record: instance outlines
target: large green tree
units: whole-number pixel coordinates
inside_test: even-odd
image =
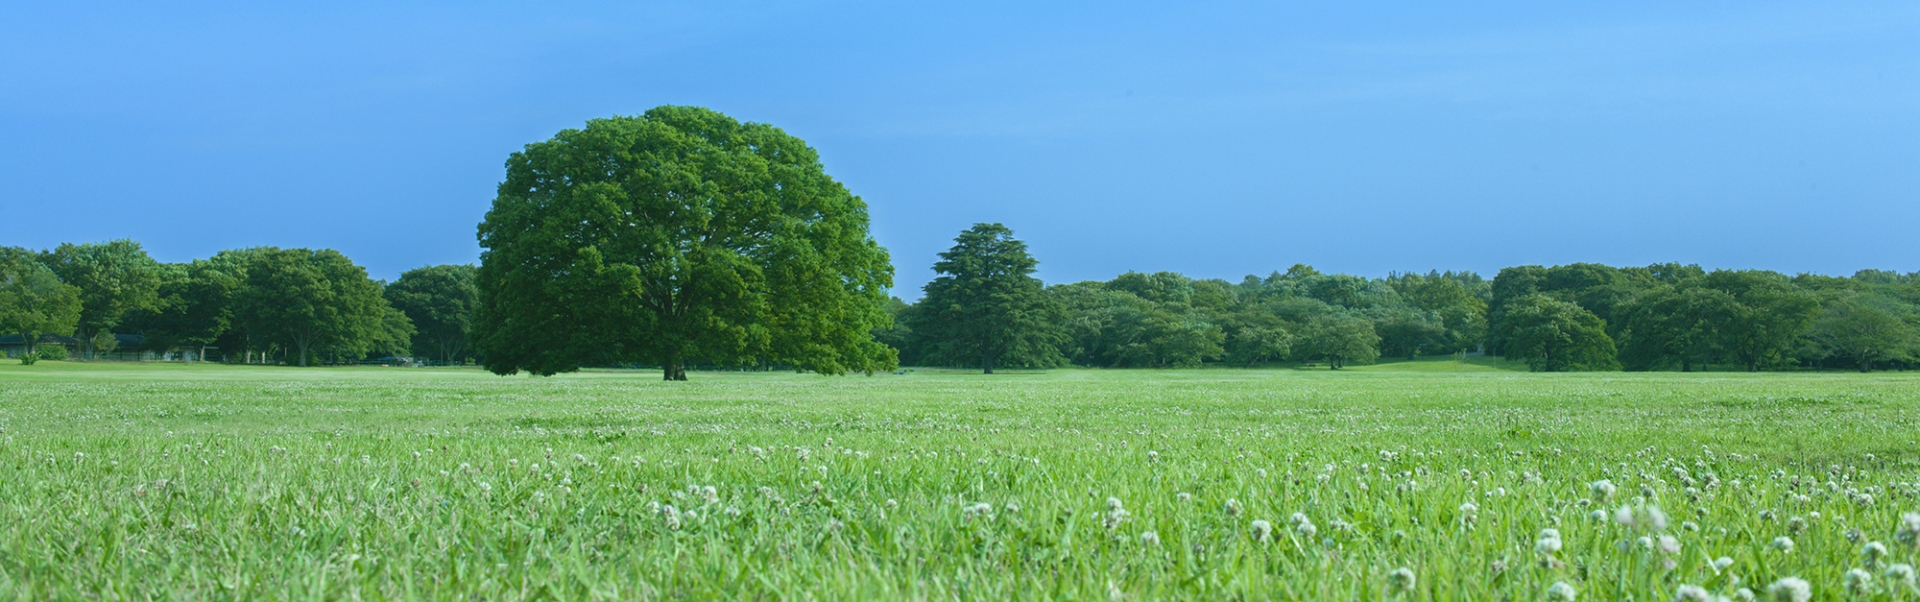
[[[1635,299],[1615,309],[1623,321],[1620,331],[1623,336],[1618,340],[1619,358],[1627,370],[1656,370],[1677,367],[1684,372],[1714,360],[1719,353],[1715,326],[1726,321],[1718,317],[1732,312],[1736,301],[1724,292],[1696,285],[1663,284],[1646,291]]]
[[[238,275],[221,263],[208,260],[196,260],[187,264],[164,264],[157,303],[145,310],[133,312],[127,321],[145,337],[148,348],[165,349],[175,347],[193,348],[195,357],[204,357],[206,348],[225,335],[232,326],[234,299],[240,288],[241,280]]]
[[[1860,372],[1870,372],[1878,362],[1900,359],[1920,359],[1920,308],[1882,295],[1868,293],[1848,292],[1836,296],[1827,303],[1816,320],[1809,335],[1817,346],[1828,355],[1851,361]]]
[[[29,252],[15,248],[0,248],[0,333],[21,335],[27,358],[23,362],[30,362],[36,343],[43,334],[73,332],[82,312],[81,291],[76,287],[61,282],[56,275]]]
[[[1368,364],[1378,359],[1380,338],[1375,332],[1373,323],[1363,317],[1346,312],[1331,312],[1313,316],[1307,321],[1299,343],[1294,348],[1296,355],[1303,359],[1325,359],[1331,370],[1337,370],[1351,363]]]
[[[731,365],[783,364],[824,373],[886,370],[896,364],[895,352],[870,334],[890,319],[884,308],[893,274],[887,253],[870,237],[867,205],[826,174],[814,149],[772,125],[741,122],[705,108],[663,106],[639,116],[593,120],[583,129],[570,129],[512,155],[492,208],[478,230],[483,256],[476,278],[479,294],[471,338],[488,369],[504,375],[522,371],[548,375],[594,364],[656,363],[667,380],[685,380],[689,360]]]
[[[250,250],[242,289],[237,300],[235,316],[251,337],[283,344],[298,354],[298,364],[305,367],[316,350],[325,350],[338,356],[353,357],[390,349],[394,339],[410,334],[410,328],[400,325],[406,320],[381,297],[379,284],[369,278],[365,270],[335,250],[282,249],[266,248]]]
[[[1548,295],[1536,293],[1516,300],[1508,305],[1505,320],[1510,322],[1505,343],[1509,358],[1523,359],[1533,371],[1594,371],[1619,369],[1615,344],[1605,329],[1605,321],[1574,303],[1558,300]]]
[[[995,366],[1049,367],[1063,362],[1058,348],[1065,340],[1059,325],[1062,316],[1058,303],[1046,293],[1043,284],[1031,275],[1038,265],[1024,243],[1014,238],[1011,230],[999,223],[979,223],[958,235],[952,248],[942,253],[934,268],[938,276],[923,288],[924,296],[911,328],[925,342],[930,359],[941,363],[977,366],[990,375]]]
[[[95,341],[103,333],[110,333],[129,312],[150,308],[157,304],[162,272],[160,264],[152,259],[137,242],[122,239],[101,243],[72,244],[66,243],[43,255],[42,260],[64,282],[80,289],[82,308],[74,336],[83,341],[85,357],[91,359],[95,350]]]
[[[439,265],[414,269],[403,273],[398,280],[386,286],[383,293],[388,302],[405,315],[417,331],[410,346],[415,355],[430,357],[446,362],[458,362],[467,356],[473,311],[479,296],[475,281],[476,269],[470,265]]]
[[[1719,270],[1708,274],[1700,281],[1703,286],[1725,294],[1731,301],[1723,311],[1708,313],[1716,345],[1751,371],[1757,371],[1763,366],[1780,361],[1792,348],[1796,340],[1807,332],[1819,312],[1820,306],[1816,295],[1795,288],[1787,277],[1770,271],[1748,270]]]

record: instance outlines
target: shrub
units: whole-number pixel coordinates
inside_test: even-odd
[[[45,345],[37,348],[35,354],[39,359],[50,360],[64,360],[68,359],[68,353],[66,347],[59,345]]]

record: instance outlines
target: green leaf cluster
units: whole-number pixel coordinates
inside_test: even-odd
[[[1031,275],[1039,264],[1006,225],[982,222],[959,234],[952,248],[942,253],[933,267],[938,276],[924,287],[925,297],[911,317],[910,328],[920,342],[918,359],[929,364],[979,367],[988,374],[996,367],[1051,367],[1064,364],[1059,349],[1064,337],[1059,325],[1062,314],[1059,302],[1047,293],[1043,284]]]
[[[476,279],[479,292],[471,338],[489,370],[503,374],[524,371],[547,375],[591,365],[650,363],[661,365],[667,380],[684,380],[687,362],[735,366],[782,365],[831,374],[892,369],[896,355],[869,334],[890,322],[884,307],[893,272],[886,252],[870,237],[866,204],[826,174],[813,148],[773,126],[740,122],[707,108],[662,106],[639,116],[599,119],[528,146],[508,160],[506,177],[478,233],[484,251]]]

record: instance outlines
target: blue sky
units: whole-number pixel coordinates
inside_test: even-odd
[[[830,173],[871,204],[875,236],[894,254],[900,296],[916,298],[939,251],[972,222],[1003,221],[1032,246],[1047,282],[1105,279],[1132,269],[1235,279],[1300,263],[1360,275],[1576,262],[1640,265],[1663,261],[1841,274],[1868,267],[1920,271],[1920,3],[1875,3],[1056,3],[543,3],[536,5],[355,3],[192,5],[49,3],[8,7],[0,34],[0,244],[47,248],[62,242],[131,237],[168,262],[254,245],[337,247],[384,279],[421,265],[477,261],[476,229],[511,152],[589,119],[670,104],[705,105],[744,120],[773,123],[813,144]]]

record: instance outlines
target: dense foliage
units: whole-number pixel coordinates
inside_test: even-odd
[[[884,304],[893,273],[887,254],[869,235],[866,204],[825,173],[815,150],[772,125],[740,122],[705,108],[667,106],[637,116],[594,120],[513,154],[492,207],[480,227],[479,301],[473,321],[473,342],[488,369],[504,375],[524,371],[547,375],[594,365],[647,363],[661,366],[666,380],[685,380],[688,362],[735,366],[778,364],[826,373],[892,369],[895,351],[874,341],[870,332],[889,323]]]
[[[1094,367],[1192,367],[1211,364],[1245,367],[1281,362],[1339,367],[1391,358],[1484,353],[1502,356],[1540,371],[1740,369],[1744,370],[1905,367],[1920,363],[1920,275],[1867,270],[1846,278],[1741,270],[1706,271],[1692,265],[1662,264],[1638,268],[1572,264],[1507,268],[1490,282],[1470,272],[1395,274],[1379,279],[1323,274],[1306,265],[1233,284],[1223,280],[1188,278],[1176,273],[1128,273],[1106,282],[1083,282],[1047,287],[1063,317],[1032,322],[1035,333],[1066,330],[1056,350],[1075,365]],[[935,351],[950,342],[924,302],[912,305],[896,300],[891,311],[914,324],[876,331],[876,338],[899,349],[904,362],[921,365],[967,365]]]
[[[0,247],[0,334],[17,334],[21,336],[23,348],[21,362],[30,364],[40,358],[34,346],[43,334],[73,332],[81,317],[82,303],[79,289],[63,282],[33,255],[23,249]]]
[[[476,269],[470,265],[438,265],[409,270],[385,288],[383,295],[389,303],[406,315],[417,331],[412,341],[411,350],[416,357],[431,357],[447,363],[459,362],[471,356],[469,339],[473,309],[477,304]]]
[[[953,248],[942,253],[933,270],[939,275],[924,287],[926,295],[908,325],[923,343],[918,356],[922,361],[950,365],[978,367],[990,375],[995,366],[1047,367],[1060,363],[1057,350],[1059,309],[1056,301],[1048,296],[1042,283],[1031,275],[1037,266],[1023,242],[1012,237],[1012,231],[1001,224],[980,224],[960,233]]]

